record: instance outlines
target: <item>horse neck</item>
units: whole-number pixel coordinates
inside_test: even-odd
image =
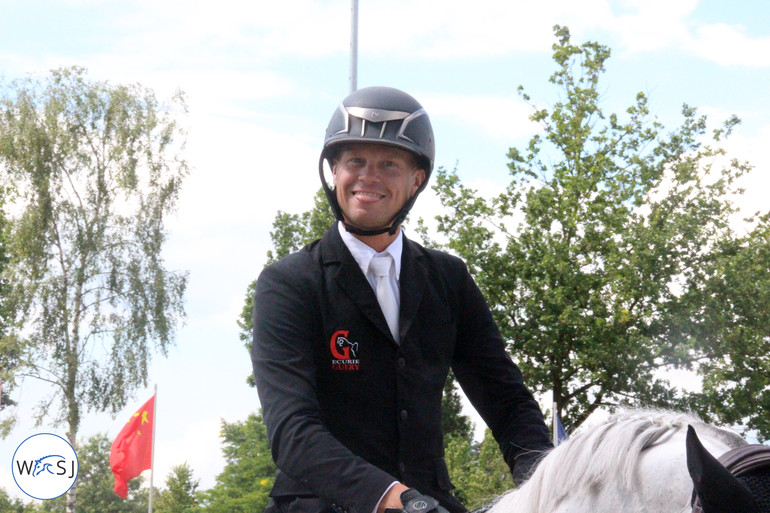
[[[497,499],[491,508],[484,513],[538,513],[539,503],[539,494],[535,487],[526,482],[525,484],[510,491]]]
[[[621,417],[591,430],[554,449],[540,462],[535,473],[527,483],[500,498],[489,513],[553,513],[570,512],[613,513],[618,511],[629,512],[662,512],[681,511],[689,502],[692,485],[686,470],[684,434],[682,427],[690,423],[698,423],[702,429],[706,426],[691,417],[643,411]],[[726,449],[715,428],[706,429],[708,442],[718,453]]]

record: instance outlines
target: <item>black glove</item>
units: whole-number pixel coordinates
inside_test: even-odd
[[[402,509],[390,508],[386,508],[385,513],[449,513],[446,509],[439,504],[437,500],[427,495],[423,495],[415,489],[410,488],[401,493],[400,497],[403,507]]]

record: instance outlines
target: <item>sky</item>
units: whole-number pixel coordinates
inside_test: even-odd
[[[188,462],[202,489],[209,489],[224,465],[219,434],[221,422],[240,422],[259,408],[256,391],[245,383],[252,366],[236,325],[249,283],[259,275],[271,245],[269,233],[277,210],[298,213],[309,209],[318,186],[317,161],[329,117],[349,91],[351,0],[238,1],[146,0],[0,0],[0,77],[7,81],[28,76],[44,78],[52,69],[76,65],[87,68],[90,79],[118,84],[139,83],[168,99],[178,88],[185,92],[190,113],[182,120],[188,131],[185,156],[193,169],[183,186],[177,211],[168,220],[169,237],[163,254],[168,269],[189,271],[185,322],[166,358],[156,355],[151,363],[149,387],[138,390],[118,417],[89,413],[82,421],[81,439],[103,432],[113,439],[134,411],[158,389],[154,485],[163,485],[170,467]],[[559,98],[548,78],[555,68],[551,56],[554,24],[569,26],[574,42],[597,41],[613,49],[601,85],[604,111],[622,114],[640,91],[647,93],[652,114],[671,131],[678,125],[685,102],[708,116],[713,127],[734,113],[743,120],[726,146],[731,155],[752,163],[756,168],[743,182],[747,193],[738,202],[745,212],[767,209],[765,196],[770,188],[770,98],[770,2],[742,0],[560,0],[556,1],[480,0],[359,0],[358,87],[387,84],[415,95],[431,116],[437,143],[436,165],[456,169],[463,182],[483,192],[497,191],[508,183],[506,154],[511,147],[522,148],[539,128],[527,119],[533,109],[516,94],[520,84],[538,106],[550,106]],[[22,496],[11,477],[10,462],[18,444],[36,432],[64,433],[64,427],[35,426],[29,421],[33,407],[47,393],[44,385],[26,381],[16,391],[18,426],[0,445],[0,486],[14,496]],[[420,198],[411,218],[432,218],[440,204],[429,189]]]

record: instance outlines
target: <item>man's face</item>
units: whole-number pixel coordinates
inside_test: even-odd
[[[341,208],[346,222],[365,230],[373,230],[389,226],[391,221],[400,210],[407,199],[413,195],[425,179],[425,170],[416,167],[414,157],[408,152],[388,145],[356,143],[344,146],[332,163],[333,177],[338,202]]]

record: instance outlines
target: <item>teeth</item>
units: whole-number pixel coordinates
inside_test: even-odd
[[[375,193],[363,192],[355,192],[352,194],[357,195],[362,195],[375,198],[384,197],[383,195]]]

